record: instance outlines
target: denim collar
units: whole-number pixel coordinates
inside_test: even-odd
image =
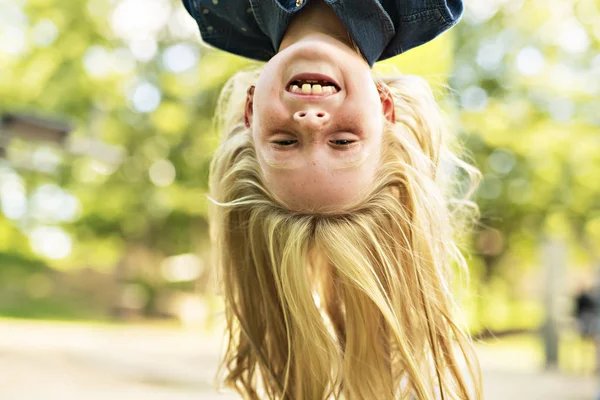
[[[395,34],[394,24],[378,0],[325,0],[344,24],[353,39],[360,49],[363,55],[371,66],[378,60]],[[298,7],[295,0],[250,0],[251,7],[259,27],[271,40],[274,51],[277,52],[285,32],[294,14],[304,7],[310,0],[304,0]]]

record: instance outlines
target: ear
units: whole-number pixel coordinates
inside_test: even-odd
[[[393,96],[389,88],[384,84],[377,84],[377,87],[382,105],[383,114],[386,119],[391,123],[396,123],[395,112],[395,106]]]
[[[247,91],[244,118],[246,128],[250,128],[253,115],[253,98],[255,86],[250,86]]]

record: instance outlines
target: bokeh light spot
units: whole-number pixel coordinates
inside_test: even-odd
[[[108,53],[104,47],[96,45],[97,46],[91,46],[86,52],[83,58],[84,67],[90,76],[99,78],[107,76],[111,70],[111,59]]]
[[[480,187],[478,191],[478,195],[483,198],[492,200],[497,198],[500,196],[502,188],[502,184],[500,180],[496,176],[492,174],[485,174],[484,178]]]
[[[184,44],[177,44],[166,49],[163,55],[163,62],[167,70],[176,73],[180,73],[190,69],[198,62],[198,54],[191,46]]]
[[[58,30],[55,24],[51,20],[47,19],[42,19],[34,26],[31,33],[32,35],[33,41],[37,46],[42,47],[46,47],[54,43],[58,36]]]
[[[203,270],[203,264],[201,259],[197,256],[193,254],[183,254],[181,255],[165,258],[161,264],[161,272],[163,276],[167,281],[174,282],[192,281],[198,278],[201,274]]]
[[[489,71],[493,71],[499,68],[501,63],[504,56],[504,47],[500,43],[496,42],[491,42],[481,46],[477,54],[476,61],[479,66],[484,69]]]
[[[18,55],[24,53],[27,47],[26,37],[24,29],[20,27],[10,26],[5,26],[7,27],[2,27],[2,31],[0,31],[0,50],[12,55]]]
[[[464,90],[461,96],[461,104],[464,109],[468,111],[476,112],[480,112],[484,110],[487,106],[488,100],[487,92],[483,89],[479,87],[475,86],[471,86]]]
[[[143,62],[147,62],[153,59],[157,52],[158,48],[157,42],[153,39],[144,38],[146,39],[133,40],[129,42],[129,47],[134,57],[139,61]]]
[[[556,39],[561,47],[566,51],[572,53],[580,53],[586,51],[590,45],[590,40],[585,30],[577,20],[573,18],[566,21],[559,30],[556,35]]]
[[[51,259],[62,259],[68,257],[71,252],[72,246],[72,241],[70,236],[60,228],[55,226],[41,226],[33,229],[29,235],[31,245],[34,251],[39,254]]]
[[[175,168],[171,162],[167,160],[163,159],[154,162],[149,170],[149,177],[153,184],[159,187],[164,187],[168,186],[172,184],[176,176],[176,172]]]
[[[515,164],[516,160],[514,154],[508,149],[497,149],[492,152],[488,158],[488,162],[491,168],[496,172],[502,174],[506,174],[511,171]]]
[[[2,210],[3,213],[7,218],[15,220],[21,219],[26,213],[28,204],[24,185],[22,179],[17,175],[13,173],[9,173],[2,177],[2,180],[0,184],[0,198]]]
[[[161,93],[159,89],[151,83],[147,82],[143,82],[139,84],[133,93],[132,100],[135,111],[142,113],[147,113],[152,111],[156,109],[159,105],[161,101]]]
[[[564,122],[570,120],[573,116],[575,112],[575,105],[570,99],[566,98],[557,98],[550,101],[547,106],[549,112],[553,119],[560,122]]]
[[[40,186],[36,189],[31,197],[30,205],[32,218],[33,217],[44,222],[68,222],[76,219],[80,210],[80,204],[77,198],[68,193],[58,186],[53,184],[45,184]]]
[[[34,151],[31,157],[31,161],[33,166],[36,170],[48,173],[55,173],[62,160],[61,157],[55,150],[48,147],[41,147]]]
[[[532,76],[537,74],[541,71],[544,66],[544,57],[542,53],[539,49],[535,47],[530,46],[526,47],[519,51],[516,58],[516,66],[520,73],[527,76]]]
[[[124,0],[118,4],[113,13],[110,23],[115,33],[120,37],[126,40],[130,40],[151,38],[155,38],[160,30],[166,25],[171,15],[172,6],[169,0]]]

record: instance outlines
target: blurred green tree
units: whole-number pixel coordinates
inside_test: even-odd
[[[218,139],[211,122],[218,93],[227,78],[240,69],[260,65],[199,44],[197,28],[178,1],[30,0],[0,3],[0,112],[22,111],[67,117],[76,127],[65,147],[12,140],[0,171],[0,200],[4,217],[0,221],[0,251],[9,258],[0,268],[7,271],[9,264],[23,268],[29,261],[68,271],[86,268],[109,274],[123,287],[132,284],[145,293],[148,314],[156,313],[162,290],[205,288],[210,268],[204,268],[201,277],[185,283],[166,282],[163,261],[168,256],[193,252],[208,263],[206,204],[208,165]],[[573,248],[577,264],[598,264],[600,239],[600,30],[598,1],[496,1],[468,4],[464,19],[455,29],[430,43],[387,62],[404,73],[422,74],[438,89],[449,83],[451,101],[444,103],[485,178],[476,198],[483,214],[472,246],[478,257],[471,259],[474,287],[482,297],[474,326],[532,326],[540,322],[539,304],[532,300],[537,289],[529,288],[532,274],[539,274],[537,248],[546,236],[559,236]]]

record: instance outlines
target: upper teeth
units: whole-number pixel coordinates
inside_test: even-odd
[[[289,91],[293,93],[309,94],[316,95],[328,95],[336,93],[338,91],[336,87],[328,83],[321,84],[319,83],[312,83],[309,82],[305,83],[301,83],[301,86],[292,83],[289,87]]]

